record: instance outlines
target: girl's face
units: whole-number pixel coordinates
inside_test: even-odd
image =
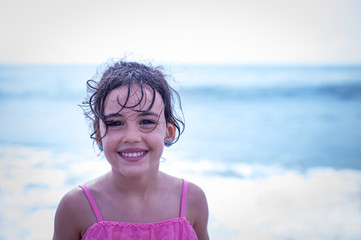
[[[145,95],[140,103],[142,91],[139,86],[133,85],[128,93],[128,87],[120,87],[113,90],[109,93],[105,100],[104,111],[104,115],[107,116],[104,121],[100,120],[100,125],[98,139],[104,136],[100,141],[105,155],[108,161],[112,165],[112,170],[124,176],[133,177],[139,177],[151,173],[157,173],[159,169],[159,160],[162,154],[165,142],[174,140],[175,134],[175,128],[171,123],[166,124],[164,113],[164,104],[162,99],[158,93],[156,93],[153,106],[149,111],[141,112],[150,108],[153,96],[153,92],[145,87],[144,91]],[[128,102],[126,102],[128,94],[129,94]],[[125,109],[121,106],[125,104]],[[128,107],[135,106],[131,108]]]

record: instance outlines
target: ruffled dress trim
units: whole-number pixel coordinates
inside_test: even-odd
[[[82,240],[100,240],[98,239],[107,240],[132,240],[136,239],[139,240],[143,239],[156,240],[196,240],[198,239],[195,232],[193,228],[185,217],[181,217],[177,218],[174,218],[158,222],[146,223],[119,222],[113,221],[104,221],[96,223],[89,228],[82,238]]]
[[[181,204],[180,217],[157,222],[147,223],[120,222],[112,221],[104,221],[100,211],[93,197],[88,188],[84,185],[80,186],[86,195],[93,210],[97,218],[98,222],[89,227],[85,234],[83,235],[82,240],[198,240],[197,236],[194,229],[185,217],[185,212],[188,190],[188,182],[183,179],[183,187]]]

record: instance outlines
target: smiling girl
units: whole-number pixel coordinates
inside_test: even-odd
[[[174,98],[179,96],[168,84],[161,69],[134,62],[120,61],[109,67],[102,76],[99,82],[90,79],[87,84],[90,97],[84,106],[86,116],[91,120],[93,129],[91,136],[105,156],[111,167],[109,172],[74,189],[65,195],[59,204],[55,217],[54,240],[125,239],[164,239],[174,240],[209,239],[207,230],[208,214],[207,200],[202,190],[194,184],[159,171],[159,165],[164,146],[169,147],[177,141],[183,131],[184,123],[177,117],[174,107]]]

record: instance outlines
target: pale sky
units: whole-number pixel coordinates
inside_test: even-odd
[[[0,63],[102,63],[112,58],[118,58],[128,54],[144,59],[170,62],[193,63],[343,63],[361,63],[361,1],[357,0],[204,0],[183,0],[179,1],[163,0],[126,0],[0,0]]]

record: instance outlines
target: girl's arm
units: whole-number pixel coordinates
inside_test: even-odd
[[[188,199],[189,203],[187,204],[190,208],[190,215],[193,220],[194,218],[194,222],[193,227],[194,228],[196,233],[199,240],[209,240],[208,229],[207,231],[208,219],[208,206],[206,197],[202,189],[195,185],[191,183],[189,185],[189,190]]]
[[[75,189],[65,195],[62,199],[59,204],[55,215],[54,230],[53,240],[65,240],[63,239],[72,240],[81,240],[81,230],[80,225],[81,219],[81,214],[80,212],[81,206],[79,206],[83,199],[79,199],[80,197],[79,190]]]

